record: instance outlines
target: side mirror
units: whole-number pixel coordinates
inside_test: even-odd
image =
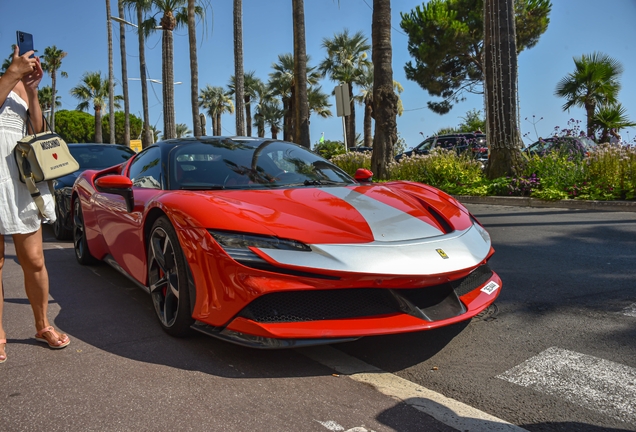
[[[359,168],[356,172],[354,177],[356,181],[360,182],[361,183],[371,183],[372,181],[373,172],[367,169],[363,168]]]
[[[120,175],[106,175],[95,180],[95,186],[98,192],[113,194],[122,196],[126,203],[127,211],[132,213],[134,206],[134,198],[132,190],[132,182],[128,177]]]

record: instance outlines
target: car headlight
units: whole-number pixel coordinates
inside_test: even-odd
[[[473,223],[473,225],[477,230],[486,243],[491,243],[491,239],[489,234],[485,229],[475,218],[471,216],[471,219]]]
[[[262,249],[268,249],[289,250],[301,252],[306,252],[311,251],[310,247],[298,241],[282,239],[272,236],[266,236],[222,231],[208,230],[209,232],[230,257],[238,261],[263,261],[249,249],[252,247]]]

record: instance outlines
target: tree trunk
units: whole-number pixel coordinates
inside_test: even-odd
[[[389,179],[389,164],[393,157],[393,148],[397,140],[397,112],[398,98],[393,89],[391,30],[391,0],[373,0],[372,27],[372,59],[374,67],[373,100],[373,114],[375,118],[375,132],[371,164],[372,170],[376,178],[383,179]]]
[[[163,134],[163,139],[171,139],[176,137],[175,111],[174,102],[174,73],[173,50],[173,34],[172,30],[164,29],[162,38],[163,64],[162,68],[163,110],[164,127]]]
[[[211,117],[210,115],[211,121],[211,135],[215,136],[217,133],[216,118],[213,114]]]
[[[520,150],[521,146],[521,137],[519,129],[517,98],[517,62],[516,35],[514,15],[514,0],[484,0],[484,64],[486,119],[486,134],[490,149],[490,155],[486,173],[489,179],[514,175],[520,170],[523,161]]]
[[[220,111],[219,113],[216,113],[216,124],[217,130],[216,134],[217,136],[221,136],[222,134],[221,115]]]
[[[364,114],[363,129],[364,127],[364,141],[363,145],[366,147],[371,147],[373,144],[372,115],[373,117],[373,107],[372,103],[366,102],[364,104],[365,109]]]
[[[595,136],[595,129],[593,124],[593,120],[595,113],[595,109],[596,105],[593,103],[586,103],[585,106],[587,118],[587,125],[586,123],[587,135],[588,137],[592,137]]]
[[[110,143],[115,144],[115,124],[114,101],[114,83],[113,60],[112,24],[111,19],[111,9],[110,0],[106,0],[107,15],[108,43],[108,56],[109,78],[109,116],[110,138]]]
[[[126,51],[124,23],[120,23],[120,47],[121,57],[122,79],[122,87],[124,102],[124,140],[123,145],[130,146],[130,111],[128,87]],[[122,0],[118,0],[118,13],[119,17],[124,17],[124,6]]]
[[[309,129],[309,115],[307,85],[307,64],[304,13],[304,4],[303,0],[292,0],[293,16],[294,52],[294,80],[296,84],[295,105],[294,119],[295,118],[294,142],[304,147],[311,148]]]
[[[150,128],[150,124],[148,100],[148,92],[146,76],[145,46],[143,30],[138,26],[139,57],[140,65],[140,75],[142,95],[143,123],[142,146],[144,149],[154,142],[154,138],[153,133]],[[137,22],[139,23],[143,22],[143,12],[140,6],[137,6]]]
[[[356,143],[356,139],[355,110],[355,102],[353,96],[353,82],[348,83],[349,91],[349,95],[351,114],[346,118],[347,140],[347,147],[355,147]]]
[[[50,109],[51,110],[50,115],[50,127],[52,131],[55,131],[55,113],[56,91],[56,70],[53,70],[51,74],[52,101]]]
[[[95,112],[95,135],[94,142],[99,144],[103,143],[102,132],[102,126],[101,124],[102,122],[101,107],[96,106],[95,108],[94,106]]]
[[[245,113],[246,131],[246,135],[250,137],[252,136],[252,125],[251,104],[251,99],[249,95],[245,95]]]
[[[196,0],[188,0],[188,32],[189,38],[190,60],[191,82],[191,106],[193,122],[193,133],[196,138],[202,135],[198,104],[198,64],[196,42],[196,32],[195,9]]]
[[[292,85],[290,98],[283,98],[283,107],[284,111],[283,124],[283,141],[293,141],[293,136],[294,128],[293,122],[294,118],[293,116],[294,104],[293,102],[295,95],[294,85]]]
[[[245,136],[244,101],[244,82],[243,59],[242,26],[242,0],[234,0],[234,11],[233,15],[234,21],[234,55],[235,77],[235,109],[236,131],[236,136]]]

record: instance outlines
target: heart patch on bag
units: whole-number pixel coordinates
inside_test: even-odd
[[[57,153],[53,153],[52,155],[55,160],[57,160],[57,157],[58,159]]]

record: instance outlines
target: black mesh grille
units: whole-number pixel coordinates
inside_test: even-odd
[[[282,292],[267,294],[256,299],[241,312],[240,316],[259,322],[271,323],[276,322],[295,322],[319,320],[340,319],[388,314],[399,312],[399,306],[386,289],[358,289],[323,290]]]
[[[484,264],[464,278],[451,283],[457,295],[460,297],[472,291],[482,285],[492,277],[493,272],[487,264]]]

